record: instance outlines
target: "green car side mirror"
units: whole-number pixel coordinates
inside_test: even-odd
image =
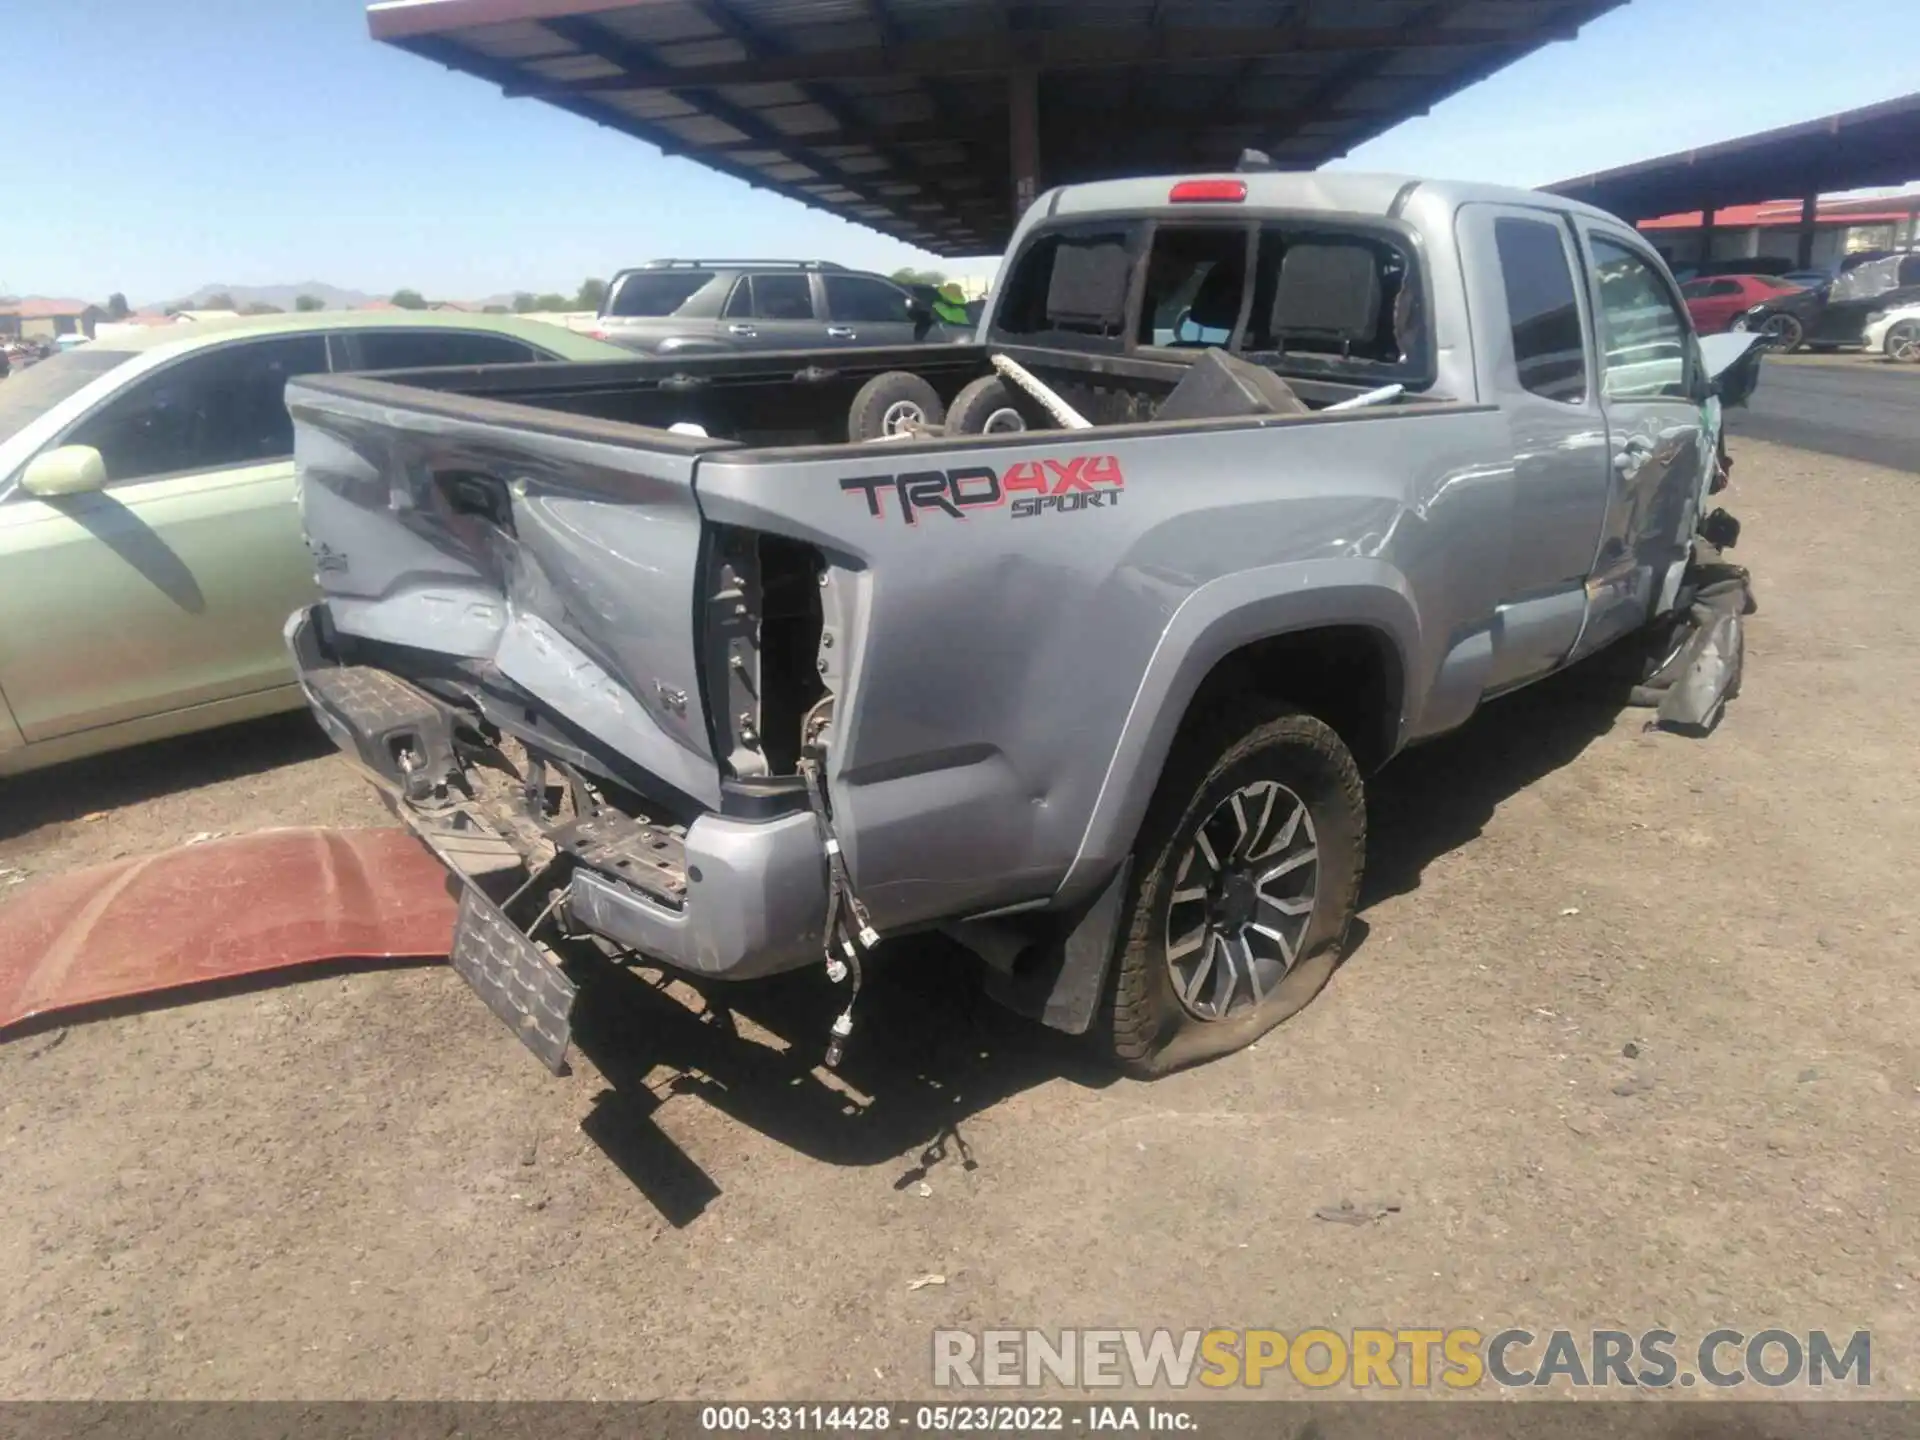
[[[28,493],[44,498],[90,493],[105,488],[108,479],[102,456],[96,448],[83,445],[67,445],[43,452],[30,461],[21,475],[21,488]]]

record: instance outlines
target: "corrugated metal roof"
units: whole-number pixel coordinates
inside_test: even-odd
[[[1565,181],[1546,188],[1634,220],[1697,208],[1762,202],[1783,197],[1901,184],[1920,178],[1920,92],[1865,107]]]
[[[368,11],[373,36],[499,85],[511,96],[536,97],[680,155],[948,256],[999,250],[1014,227],[1008,76],[1019,69],[1038,72],[1041,186],[1137,173],[1227,169],[1246,146],[1265,149],[1284,167],[1311,170],[1623,2],[1617,0],[994,0],[387,0]]]

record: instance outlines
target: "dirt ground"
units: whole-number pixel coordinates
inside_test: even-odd
[[[338,976],[34,1035],[0,1050],[0,1395],[8,1397],[856,1397],[927,1393],[933,1326],[1650,1326],[1872,1330],[1875,1389],[1910,1396],[1920,1385],[1920,1126],[1916,944],[1920,839],[1911,718],[1920,699],[1920,510],[1910,476],[1742,442],[1731,497],[1758,585],[1744,694],[1709,741],[1646,734],[1605,676],[1575,674],[1492,706],[1462,734],[1402,758],[1377,780],[1363,938],[1321,999],[1250,1052],[1151,1085],[1112,1080],[1071,1043],[997,1011],[951,954],[927,944],[893,957],[836,1081],[814,1070],[834,1002],[814,974],[729,993],[744,1031],[623,974],[590,985],[572,1077],[552,1080],[444,967]],[[383,812],[297,718],[140,752],[0,787],[0,865],[44,872],[222,831],[296,822],[380,823]],[[1401,1209],[1371,1227],[1324,1223],[1313,1210],[1345,1198],[1393,1197]]]

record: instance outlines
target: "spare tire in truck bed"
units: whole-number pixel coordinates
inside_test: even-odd
[[[957,394],[947,412],[946,430],[949,435],[1018,432],[1046,427],[1032,415],[1037,406],[999,375],[990,375],[973,380]]]
[[[929,382],[912,372],[892,371],[875,376],[864,384],[856,394],[849,410],[848,434],[851,441],[870,441],[901,433],[913,425],[937,429],[945,422],[947,410],[937,391]]]

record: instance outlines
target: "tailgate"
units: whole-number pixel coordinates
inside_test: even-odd
[[[583,417],[361,378],[312,377],[288,384],[287,401],[295,422],[302,519],[333,625],[341,634],[408,647],[491,668],[660,779],[707,805],[718,805],[719,781],[698,681],[694,622],[702,530],[691,481],[699,454],[726,445]]]

